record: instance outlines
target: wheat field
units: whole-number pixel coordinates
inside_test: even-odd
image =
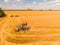
[[[7,16],[2,19],[0,19],[0,45],[60,45],[60,11],[18,11],[14,10],[16,11],[3,11],[5,12]],[[30,26],[31,27],[29,31],[24,32],[24,31],[17,32],[14,30],[16,30],[18,25],[22,23],[24,23],[27,22]],[[10,16],[14,15],[13,16],[13,17]]]

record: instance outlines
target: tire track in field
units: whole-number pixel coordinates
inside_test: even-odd
[[[7,18],[3,21],[1,21],[5,24],[3,25],[2,25],[0,33],[1,43],[3,45],[5,45],[5,39],[4,34],[5,36],[4,32],[6,31],[5,28],[10,21],[10,18],[9,17]]]
[[[7,20],[2,21],[2,22],[6,21],[5,22],[1,29],[0,34],[1,41],[1,45],[6,45],[5,36],[6,38],[5,33],[7,31],[9,31],[4,28],[9,26],[6,25],[9,25],[11,20],[14,18],[9,18],[8,16]],[[9,33],[8,32],[8,34],[9,34]]]
[[[6,18],[2,18],[4,19],[0,21],[0,37],[1,35],[1,29],[4,25],[8,18],[9,17],[4,17]],[[1,36],[0,38],[0,44],[1,42]]]

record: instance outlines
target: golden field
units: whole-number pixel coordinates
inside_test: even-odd
[[[1,45],[60,45],[60,11],[20,11],[14,10],[16,11],[3,11],[5,12],[7,16],[5,18],[1,19],[0,20],[1,20],[0,23],[0,37],[1,43],[0,41]],[[31,27],[29,31],[23,32],[24,31],[19,32],[15,32],[16,29],[19,24],[26,22],[31,26],[29,27]],[[13,15],[13,17],[10,16]],[[18,15],[18,17],[15,16]]]

